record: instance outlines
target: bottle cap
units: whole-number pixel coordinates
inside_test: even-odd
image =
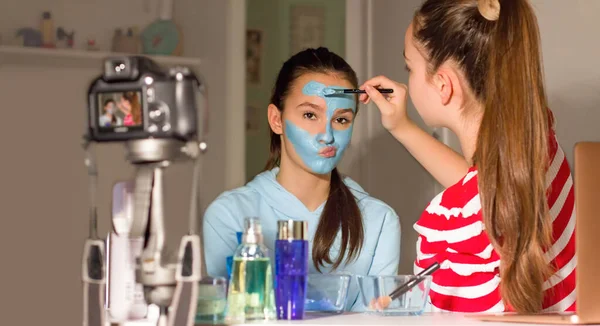
[[[278,240],[307,240],[308,228],[308,222],[303,220],[279,220],[278,223]]]
[[[263,239],[260,221],[258,218],[245,218],[244,225],[244,232],[242,238],[242,243],[247,244],[263,244]]]

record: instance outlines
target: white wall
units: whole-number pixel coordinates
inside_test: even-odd
[[[600,141],[600,111],[597,107],[600,103],[600,69],[597,62],[600,57],[600,38],[597,33],[600,29],[600,21],[597,16],[600,11],[600,1],[592,0],[572,0],[568,1],[552,0],[532,0],[537,12],[541,33],[547,91],[551,107],[557,119],[557,134],[572,168],[573,166],[573,147],[576,142],[585,140]]]
[[[43,325],[49,322],[74,326],[81,323],[82,302],[81,281],[81,256],[88,225],[88,182],[80,144],[85,122],[85,92],[91,78],[101,72],[95,67],[73,69],[60,66],[31,65],[0,65],[0,96],[3,106],[3,120],[6,124],[0,131],[0,145],[3,150],[0,168],[0,187],[2,215],[0,226],[0,255],[4,261],[0,287],[6,295],[2,318],[5,323],[18,320],[18,325]],[[235,146],[226,135],[236,123],[242,123],[238,129],[243,130],[243,113],[232,120],[227,108],[236,105],[243,108],[229,92],[244,93],[244,71],[238,68],[243,61],[243,21],[238,31],[228,23],[233,19],[239,20],[239,1],[177,0],[174,18],[183,28],[185,55],[202,58],[200,72],[209,83],[210,118],[209,151],[205,157],[201,194],[204,207],[227,187],[238,185],[243,181],[243,142],[241,146],[240,158],[230,157]],[[0,32],[14,30],[17,26],[37,23],[37,12],[48,9],[54,12],[59,25],[73,26],[84,34],[105,35],[98,38],[100,46],[108,46],[113,26],[133,22],[143,25],[153,20],[154,15],[143,13],[143,0],[104,0],[99,7],[94,1],[27,0],[9,9],[16,1],[0,1]],[[178,243],[178,237],[186,231],[191,169],[191,165],[178,165],[167,169],[166,182],[168,243],[173,249]],[[133,169],[124,162],[124,152],[120,145],[109,145],[98,149],[100,175],[99,194],[100,233],[105,235],[109,227],[110,189],[114,181],[130,177]],[[239,166],[242,176],[226,174],[228,160]]]

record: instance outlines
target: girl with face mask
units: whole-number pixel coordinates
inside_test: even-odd
[[[115,104],[114,100],[110,99],[104,102],[103,110],[103,114],[99,118],[101,128],[102,127],[113,127],[121,125],[121,119],[115,115]]]
[[[213,276],[227,276],[225,258],[233,254],[237,246],[236,232],[242,232],[244,217],[258,217],[261,221],[265,243],[272,255],[277,231],[277,220],[308,220],[308,231],[312,262],[309,273],[348,273],[366,275],[393,275],[397,273],[400,250],[400,226],[398,216],[388,205],[372,197],[350,178],[340,175],[336,167],[350,141],[357,112],[357,97],[351,94],[328,96],[330,88],[356,88],[358,84],[356,74],[342,58],[324,48],[305,50],[291,57],[280,70],[268,108],[268,120],[271,130],[270,156],[265,170],[245,186],[222,194],[208,207],[204,217],[203,231],[208,273]],[[362,310],[356,285],[352,281],[346,308]]]
[[[361,96],[361,101],[373,100],[380,110],[383,124],[446,189],[432,200],[414,227],[419,234],[414,272],[418,272],[435,261],[442,265],[433,275],[430,298],[435,310],[456,312],[513,312],[575,311],[575,219],[573,181],[568,163],[555,135],[554,120],[546,99],[537,19],[528,0],[426,0],[417,11],[405,34],[405,60],[409,74],[408,87],[382,77],[373,78],[361,86],[368,94]],[[464,156],[460,156],[417,126],[406,114],[407,91],[421,118],[431,127],[447,127],[458,136]],[[386,99],[372,87],[394,88],[393,94]]]

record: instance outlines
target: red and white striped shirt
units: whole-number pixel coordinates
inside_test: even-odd
[[[464,178],[435,197],[430,203],[414,227],[419,234],[417,242],[417,257],[414,268],[416,274],[437,260],[442,267],[434,273],[430,293],[430,299],[434,311],[459,312],[503,312],[509,310],[502,301],[499,291],[500,276],[498,271],[500,258],[492,246],[484,229],[478,186],[476,167],[472,167]],[[548,196],[550,215],[553,220],[553,245],[546,253],[547,259],[556,265],[556,273],[544,283],[545,296],[543,304],[544,311],[575,311],[575,270],[576,266],[575,245],[575,217],[573,181],[568,163],[551,128],[549,152],[551,163],[546,175],[546,182],[549,187]]]

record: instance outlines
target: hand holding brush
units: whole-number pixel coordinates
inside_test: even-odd
[[[440,268],[440,264],[437,261],[427,268],[420,273],[415,276],[410,278],[408,282],[405,283],[393,291],[388,295],[375,298],[370,302],[369,307],[370,309],[383,310],[387,308],[391,303],[392,301],[397,299],[401,297],[407,292],[420,283],[428,276]]]

